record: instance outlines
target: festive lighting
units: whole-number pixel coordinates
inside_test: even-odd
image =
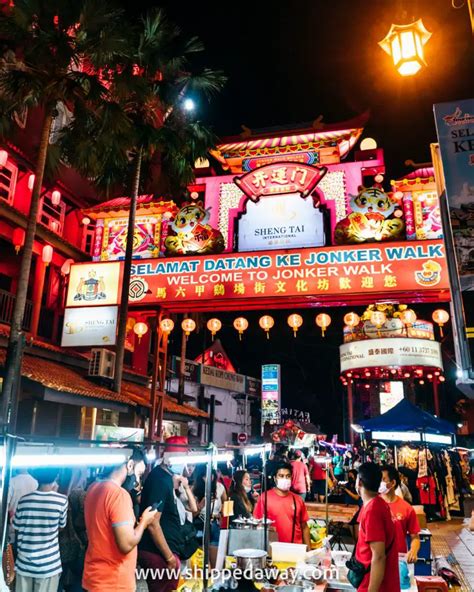
[[[208,320],[207,325],[208,330],[210,331],[212,336],[212,340],[214,340],[214,337],[217,332],[221,330],[222,326],[222,324],[220,320],[216,318],[213,318]]]
[[[8,153],[7,151],[2,149],[1,151],[0,149],[0,166],[3,167],[6,165],[8,158]]]
[[[440,329],[440,333],[442,337],[443,335],[443,326],[449,321],[450,317],[449,313],[446,310],[442,309],[438,309],[434,311],[432,315],[432,319],[437,323]]]
[[[445,382],[445,378],[444,376],[440,376],[438,380],[440,381],[438,382]]]
[[[430,372],[428,375],[427,373],[427,378],[431,380],[433,377],[433,376]]]
[[[134,334],[135,333],[138,337],[139,344],[141,342],[141,338],[148,332],[148,326],[146,323],[142,322],[137,322],[133,327]]]
[[[234,328],[238,331],[240,341],[242,338],[242,336],[245,330],[247,330],[249,324],[246,318],[243,317],[239,317],[234,320],[233,324]]]
[[[52,246],[50,245],[45,245],[42,250],[42,259],[43,263],[47,266],[51,263],[54,251]]]
[[[61,192],[58,190],[54,190],[51,195],[51,201],[53,205],[57,206],[60,204],[61,198]]]
[[[422,379],[420,379],[419,382],[420,385],[424,385],[425,383],[426,382]]]
[[[259,320],[259,326],[266,332],[267,338],[268,340],[269,338],[269,333],[270,329],[274,326],[274,318],[269,315],[263,315]]]
[[[323,194],[326,203],[329,201],[333,201],[335,205],[335,217],[337,222],[346,217],[347,213],[347,202],[346,197],[347,193],[346,188],[346,176],[344,171],[333,171],[326,174],[319,183],[318,186]]]
[[[360,319],[359,315],[353,312],[348,312],[344,317],[344,323],[352,329],[358,325],[360,321]]]
[[[228,183],[220,183],[219,200],[219,214],[218,227],[223,236],[226,246],[228,246],[229,230],[229,220],[231,219],[230,210],[238,207],[244,194],[235,183],[232,182]]]
[[[160,328],[162,332],[168,335],[174,328],[174,323],[172,319],[169,318],[165,318],[160,321]]]
[[[408,76],[416,74],[426,63],[424,57],[423,47],[431,37],[431,33],[425,27],[421,19],[408,25],[392,25],[387,35],[379,44],[386,53],[391,56],[395,67],[401,76]]]
[[[370,137],[367,137],[362,140],[360,144],[360,150],[364,151],[367,150],[373,150],[377,148],[377,144],[376,140]]]
[[[440,376],[441,372],[440,374],[440,371],[435,371],[434,374],[436,376]]]
[[[404,375],[405,378],[409,378],[410,377],[410,373],[409,372],[405,372]]]
[[[386,321],[386,315],[384,312],[380,311],[372,311],[370,315],[370,320],[377,328],[378,330]]]
[[[25,239],[25,230],[22,228],[18,227],[14,229],[13,234],[13,244],[15,248],[16,253],[18,254],[20,250],[24,245]]]
[[[379,173],[374,177],[374,181],[379,184],[383,182],[384,178],[385,177],[381,174]]]
[[[196,328],[196,324],[194,320],[189,318],[187,318],[182,321],[181,326],[182,329],[185,333],[186,337],[188,337],[192,331],[193,332]]]
[[[84,216],[81,221],[84,226],[86,226],[90,224],[91,220],[89,217],[85,216]]]
[[[33,190],[34,185],[35,181],[35,176],[34,174],[30,174],[28,178],[28,188],[29,190]]]
[[[287,318],[288,325],[292,328],[294,333],[294,337],[296,337],[298,329],[298,328],[302,326],[303,322],[303,318],[298,314],[294,313],[294,314],[289,315],[288,320]]]
[[[399,200],[403,199],[404,195],[405,194],[401,191],[396,191],[394,194],[394,198],[398,200]]]
[[[315,322],[322,330],[322,334],[323,338],[325,336],[325,332],[327,328],[331,323],[332,319],[331,318],[328,314],[324,313],[321,313],[316,316]]]
[[[365,384],[364,386],[367,390],[368,388],[369,390],[370,386],[369,384]]]
[[[411,309],[406,309],[408,310],[405,310],[401,313],[400,318],[405,325],[412,325],[416,322],[417,317],[416,313]]]

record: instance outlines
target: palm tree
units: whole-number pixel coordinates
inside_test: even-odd
[[[173,189],[185,187],[193,178],[193,166],[196,159],[205,156],[214,143],[214,135],[198,121],[190,121],[179,107],[186,92],[202,93],[208,96],[221,89],[225,79],[221,73],[206,69],[197,74],[191,73],[189,60],[192,54],[202,51],[203,47],[196,38],[184,39],[179,29],[167,20],[162,10],[155,10],[144,17],[142,21],[129,31],[130,57],[112,72],[108,72],[110,100],[106,100],[95,113],[85,110],[80,111],[83,117],[76,117],[71,127],[70,137],[79,141],[68,142],[67,150],[70,160],[79,170],[88,171],[95,169],[94,181],[109,193],[128,182],[130,201],[117,339],[114,388],[118,393],[121,388],[129,297],[129,288],[133,251],[133,240],[137,199],[142,185],[143,171],[158,155],[162,170],[170,180]],[[90,147],[90,138],[94,138],[93,147]],[[88,150],[82,149],[87,144]]]
[[[121,28],[123,20],[121,12],[112,8],[102,0],[76,0],[69,2],[58,0],[15,0],[15,4],[0,13],[0,35],[4,46],[0,68],[1,122],[0,129],[4,134],[9,132],[15,113],[27,108],[36,108],[42,115],[42,125],[35,165],[35,176],[10,332],[8,352],[3,388],[3,420],[7,424],[15,413],[13,383],[20,370],[19,364],[22,358],[18,354],[26,301],[41,190],[50,146],[50,136],[57,104],[63,102],[73,112],[78,106],[85,110],[108,94],[107,88],[95,72],[124,57],[127,46]],[[85,61],[89,67],[87,72],[83,67]]]

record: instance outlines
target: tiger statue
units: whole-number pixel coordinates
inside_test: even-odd
[[[351,213],[336,224],[334,236],[336,244],[354,244],[368,242],[396,240],[401,238],[405,228],[405,224],[401,218],[402,212],[397,203],[381,189],[375,187],[369,188],[362,187],[357,195],[351,197],[350,203]]]
[[[186,203],[177,213],[173,221],[170,226],[172,233],[165,240],[166,255],[210,254],[222,252],[226,246],[221,232],[213,228],[209,225],[210,213],[210,209],[205,209],[201,202]]]

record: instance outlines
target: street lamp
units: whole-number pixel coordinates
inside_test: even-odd
[[[392,24],[388,33],[384,39],[378,43],[384,51],[391,56],[395,67],[401,76],[410,76],[415,74],[420,70],[423,65],[426,65],[423,47],[433,34],[426,29],[421,19],[418,20],[408,25],[400,25]]]
[[[184,110],[189,112],[194,111],[195,107],[195,102],[190,98],[186,98],[183,102],[183,106]]]

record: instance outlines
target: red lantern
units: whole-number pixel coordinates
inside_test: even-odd
[[[450,317],[449,313],[446,310],[442,309],[438,309],[433,312],[432,317],[434,321],[438,324],[440,328],[440,333],[442,337],[443,335],[443,326],[449,321]]]
[[[13,234],[13,244],[15,248],[16,253],[18,254],[20,250],[24,245],[25,239],[25,230],[22,228],[18,227],[14,229]]]

